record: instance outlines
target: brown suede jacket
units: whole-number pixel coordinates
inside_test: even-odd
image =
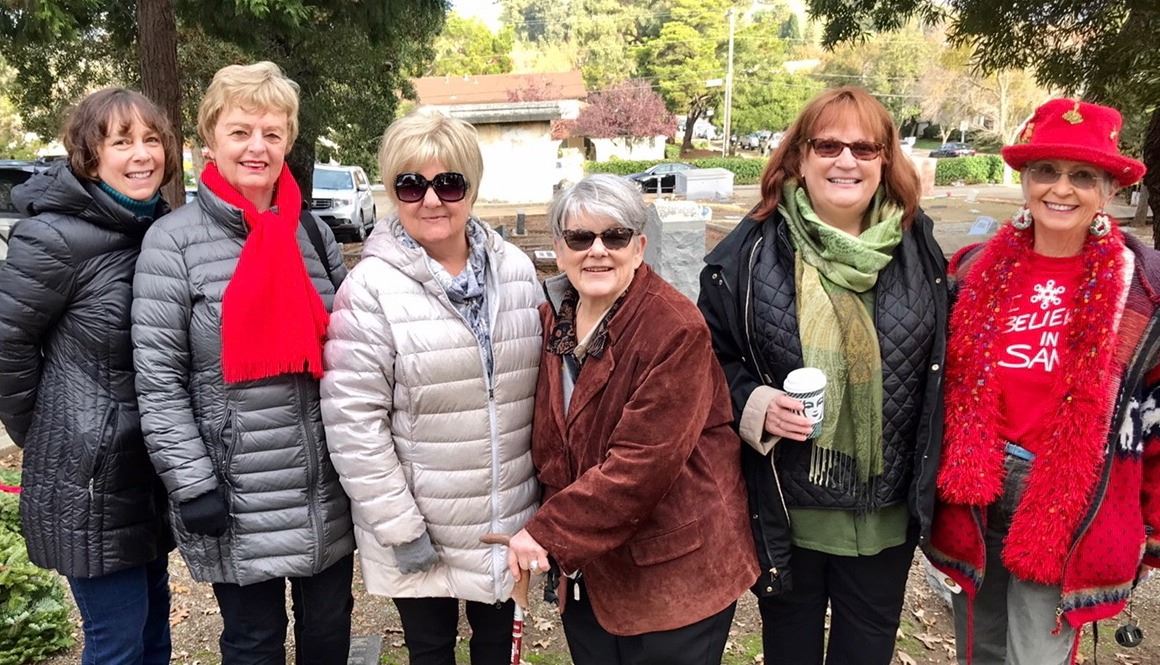
[[[746,510],[746,495],[740,468],[740,441],[731,427],[733,414],[725,378],[711,348],[708,328],[694,304],[642,264],[608,325],[608,343],[599,357],[588,357],[579,374],[567,414],[563,411],[562,357],[546,348],[557,320],[550,302],[541,306],[545,344],[538,381],[533,432],[533,457],[544,492],[543,506],[525,528],[555,558],[565,572],[581,570],[599,624],[612,634],[626,636],[684,627],[726,609],[755,581],[758,571]]]

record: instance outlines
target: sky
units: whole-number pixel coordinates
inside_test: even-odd
[[[478,18],[495,30],[499,24],[501,9],[497,0],[453,0],[452,5],[455,12],[462,16]]]

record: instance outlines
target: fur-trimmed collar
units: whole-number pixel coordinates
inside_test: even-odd
[[[1130,257],[1119,229],[1115,227],[1103,238],[1090,237],[1083,248],[1083,271],[1064,345],[1064,363],[1055,391],[1043,398],[1058,401],[1057,417],[1040,424],[1029,438],[1042,453],[1037,457],[1005,543],[1003,561],[1020,578],[1046,584],[1059,584],[1073,532],[1083,517],[1099,477],[1121,368],[1115,367],[1116,331],[1130,276]],[[1004,443],[999,434],[999,392],[994,380],[998,356],[996,345],[1002,326],[1002,315],[1010,309],[1011,287],[1032,252],[1032,232],[1020,231],[1007,224],[965,268],[952,318],[947,363],[945,443],[937,483],[940,498],[950,503],[985,506],[1000,498],[1004,476]]]

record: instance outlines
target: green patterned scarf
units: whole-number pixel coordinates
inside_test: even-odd
[[[779,210],[787,222],[796,253],[795,270],[799,330],[805,366],[819,368],[826,373],[825,419],[820,436],[814,442],[809,479],[817,485],[845,488],[857,483],[860,493],[868,490],[871,481],[883,472],[882,431],[882,373],[880,351],[872,315],[874,287],[879,273],[890,261],[893,250],[902,241],[902,209],[886,200],[881,187],[871,203],[866,230],[856,237],[821,221],[813,210],[807,192],[791,179],[784,184]]]

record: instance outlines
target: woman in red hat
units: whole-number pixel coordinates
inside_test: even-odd
[[[1002,149],[1003,159],[1021,174],[1026,206],[987,243],[966,248],[951,260],[950,273],[957,289],[947,357],[945,442],[937,481],[938,501],[928,556],[953,589],[959,662],[1052,665],[1074,661],[1081,625],[1115,615],[1123,608],[1144,566],[1160,566],[1160,393],[1160,255],[1122,232],[1103,210],[1118,189],[1139,181],[1144,165],[1118,153],[1121,116],[1115,109],[1068,99],[1054,99],[1039,107],[1014,144]]]

